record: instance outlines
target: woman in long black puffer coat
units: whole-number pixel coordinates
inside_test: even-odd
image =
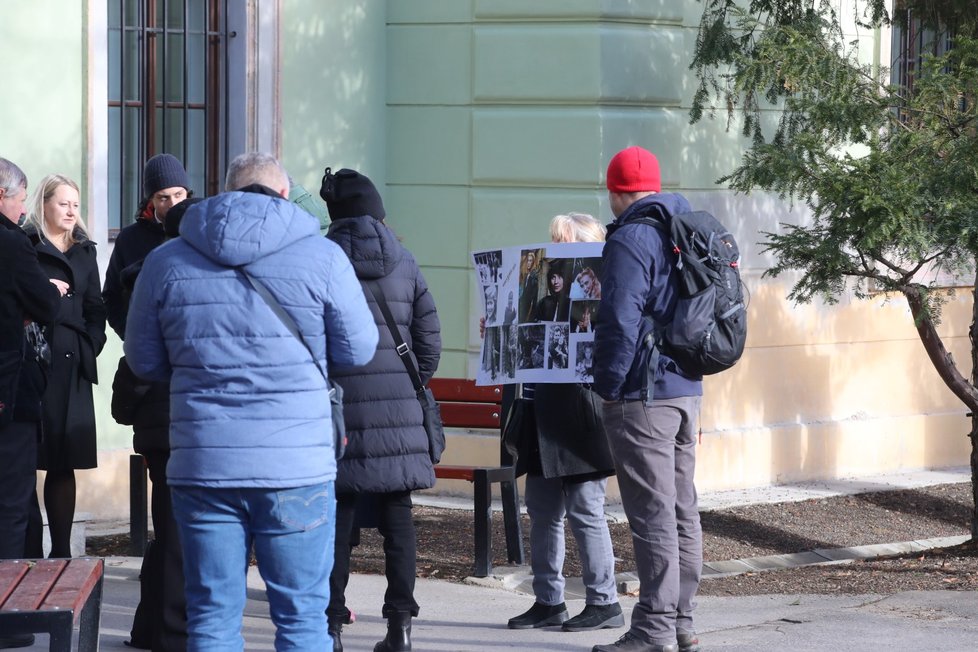
[[[63,289],[58,315],[52,327],[45,332],[50,346],[51,362],[47,388],[43,397],[43,442],[39,449],[38,468],[47,471],[44,486],[44,498],[51,538],[51,557],[71,557],[70,538],[75,508],[75,469],[88,469],[97,467],[96,426],[92,386],[98,382],[96,360],[105,343],[106,312],[102,301],[95,243],[89,239],[80,211],[79,189],[76,183],[65,176],[49,175],[41,181],[32,199],[26,230],[34,243],[41,266],[52,282]]]
[[[369,286],[379,284],[404,340],[414,354],[423,384],[428,382],[437,368],[441,350],[440,326],[434,302],[416,262],[384,222],[383,202],[369,178],[347,168],[333,174],[327,169],[320,194],[326,202],[332,222],[326,235],[343,249],[352,262],[381,334],[375,357],[366,366],[345,370],[330,370],[330,374],[344,389],[344,416],[349,440],[344,457],[339,460],[336,482],[337,509],[334,569],[330,579],[329,628],[335,650],[343,650],[339,632],[349,617],[344,594],[349,577],[350,542],[354,527],[358,495],[368,499],[384,541],[387,586],[382,613],[388,621],[387,637],[375,646],[375,652],[400,652],[411,649],[411,620],[420,609],[413,597],[416,571],[416,536],[412,515],[411,491],[434,486],[435,479],[420,405],[411,379],[396,352],[393,338]]]

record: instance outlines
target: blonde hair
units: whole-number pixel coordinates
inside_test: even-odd
[[[583,242],[604,242],[606,233],[606,228],[599,220],[588,214],[573,212],[569,213],[556,215],[550,222],[550,232],[552,241],[556,243]]]
[[[26,222],[35,228],[39,236],[53,243],[53,239],[50,234],[44,219],[44,205],[53,195],[60,186],[65,185],[75,190],[80,195],[79,186],[71,179],[63,175],[53,174],[44,177],[38,185],[31,196],[29,203],[30,210]],[[84,220],[79,212],[76,216],[76,225],[72,232],[64,235],[66,243],[70,245],[77,243],[79,240],[75,238],[75,230],[79,231],[83,234],[85,239],[89,238],[88,230]]]

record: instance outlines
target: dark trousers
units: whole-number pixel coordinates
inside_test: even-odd
[[[382,613],[385,618],[396,612],[409,612],[413,617],[418,615],[419,607],[414,598],[416,570],[416,534],[412,516],[411,491],[371,494],[370,507],[376,510],[375,516],[378,529],[384,540],[385,570],[387,585]],[[334,565],[330,578],[330,599],[327,614],[331,621],[343,621],[348,614],[345,600],[345,589],[349,581],[350,567],[351,542],[357,519],[357,494],[337,494],[335,553]]]
[[[648,405],[641,401],[604,402],[603,419],[616,469],[622,503],[631,528],[637,574],[640,581],[639,601],[633,607],[631,629],[653,643],[663,645],[676,644],[678,630],[693,632],[694,599],[699,585],[702,566],[702,534],[694,482],[696,437],[701,397],[692,396],[657,400]]]
[[[17,559],[24,558],[28,523],[31,500],[35,490],[38,448],[38,424],[31,422],[18,422],[14,421],[0,428],[0,559]]]
[[[140,602],[136,609],[131,634],[133,644],[159,652],[184,652],[187,648],[187,624],[183,569],[183,556],[173,512],[170,491],[166,481],[166,467],[169,456],[167,451],[144,453],[152,483],[151,514],[155,537],[148,547],[144,556],[140,576],[141,583]]]

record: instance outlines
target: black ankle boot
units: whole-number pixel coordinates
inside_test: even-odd
[[[343,652],[343,647],[341,639],[341,635],[343,627],[343,620],[339,619],[328,618],[328,632],[332,639],[333,644],[332,648],[333,652]]]
[[[328,632],[332,639],[332,648],[333,652],[343,652],[343,647],[341,639],[342,625],[343,624],[330,622],[328,628]]]
[[[377,643],[374,648],[374,652],[409,652],[412,650],[411,641],[411,624],[412,616],[410,612],[395,612],[388,616],[388,623],[387,634],[384,640]]]

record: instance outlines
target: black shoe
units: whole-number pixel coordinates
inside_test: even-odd
[[[522,614],[513,618],[508,621],[508,628],[513,629],[527,629],[558,625],[562,624],[569,618],[565,603],[561,602],[559,605],[549,606],[535,602],[531,608]]]
[[[679,647],[675,644],[661,645],[651,643],[629,631],[612,644],[602,645],[597,645],[592,648],[592,652],[679,652]]]
[[[616,628],[624,625],[624,620],[619,602],[606,605],[586,605],[581,613],[563,623],[562,630],[570,632],[588,631],[606,628]]]
[[[338,622],[330,622],[328,626],[328,632],[332,640],[332,648],[333,652],[343,652],[343,647],[341,638],[342,624]]]
[[[24,634],[20,635],[12,635],[0,637],[0,649],[28,647],[33,645],[35,641],[35,636],[32,634]]]
[[[412,648],[411,639],[411,626],[412,614],[409,612],[395,612],[388,616],[387,634],[384,640],[377,643],[374,648],[374,652],[411,652]]]
[[[697,636],[692,632],[688,632],[681,630],[677,630],[677,636],[679,648],[679,652],[700,652],[699,642]]]

